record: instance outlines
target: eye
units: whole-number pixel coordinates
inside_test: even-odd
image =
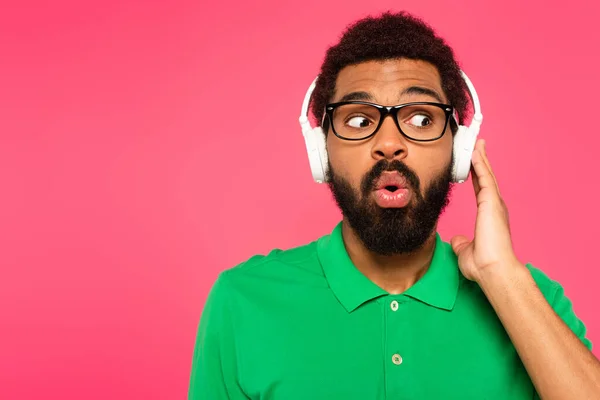
[[[409,124],[418,127],[425,127],[432,124],[432,121],[429,116],[422,114],[415,114],[406,122]]]
[[[354,116],[347,119],[346,124],[352,128],[354,128],[359,129],[368,127],[371,123],[369,119],[363,116]]]

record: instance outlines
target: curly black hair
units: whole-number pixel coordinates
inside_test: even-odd
[[[436,67],[440,75],[442,88],[451,104],[459,114],[460,124],[464,123],[469,103],[466,85],[460,73],[460,67],[451,48],[434,31],[430,26],[420,19],[405,12],[394,13],[386,12],[377,17],[367,17],[348,26],[338,43],[328,49],[312,96],[311,111],[320,124],[323,120],[323,129],[327,135],[328,121],[323,119],[325,105],[333,98],[338,73],[345,67],[363,62],[405,58],[429,62]]]

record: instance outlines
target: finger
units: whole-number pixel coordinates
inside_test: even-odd
[[[492,190],[498,193],[497,186],[496,182],[490,168],[486,164],[482,149],[481,148],[482,144],[479,141],[473,154],[473,169],[475,173],[475,179],[477,179],[480,189],[480,190],[485,189]]]
[[[475,195],[476,195],[480,192],[481,188],[478,182],[478,180],[472,164],[471,167],[471,172],[472,182],[474,190]]]
[[[474,168],[474,162],[476,157],[475,154],[478,150],[478,146],[479,141],[476,141],[474,150],[473,151],[471,159],[471,164],[470,168],[472,180],[472,182],[475,194],[476,195],[480,192],[481,188],[479,184],[477,175]]]
[[[496,187],[496,189],[500,194],[499,186],[497,182],[497,180],[491,166],[489,159],[487,155],[486,146],[486,142],[482,138],[482,143],[480,146],[483,158],[484,161],[491,175]]]
[[[465,247],[469,245],[470,241],[468,238],[462,235],[456,235],[458,236],[454,236],[451,240],[451,246],[455,254],[458,255]]]

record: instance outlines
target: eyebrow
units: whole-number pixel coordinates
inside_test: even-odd
[[[352,92],[345,95],[337,102],[356,101],[373,101],[373,97],[367,92],[361,91],[357,92]]]
[[[444,103],[441,97],[435,90],[420,86],[410,86],[402,91],[399,96],[418,95],[423,95],[431,97],[440,103]],[[372,101],[374,100],[373,96],[369,93],[364,91],[358,91],[346,94],[339,100],[336,102],[357,101]]]
[[[401,96],[410,95],[423,95],[428,96],[433,98],[440,103],[444,103],[441,96],[434,90],[427,88],[419,86],[412,86],[407,88],[402,91]]]

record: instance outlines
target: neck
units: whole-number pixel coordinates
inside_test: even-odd
[[[370,280],[390,294],[399,294],[404,292],[418,281],[426,272],[431,262],[435,248],[436,237],[435,228],[432,234],[425,242],[421,248],[409,254],[401,254],[386,256],[374,253],[367,249],[344,218],[342,225],[342,235],[346,249],[354,265]]]

